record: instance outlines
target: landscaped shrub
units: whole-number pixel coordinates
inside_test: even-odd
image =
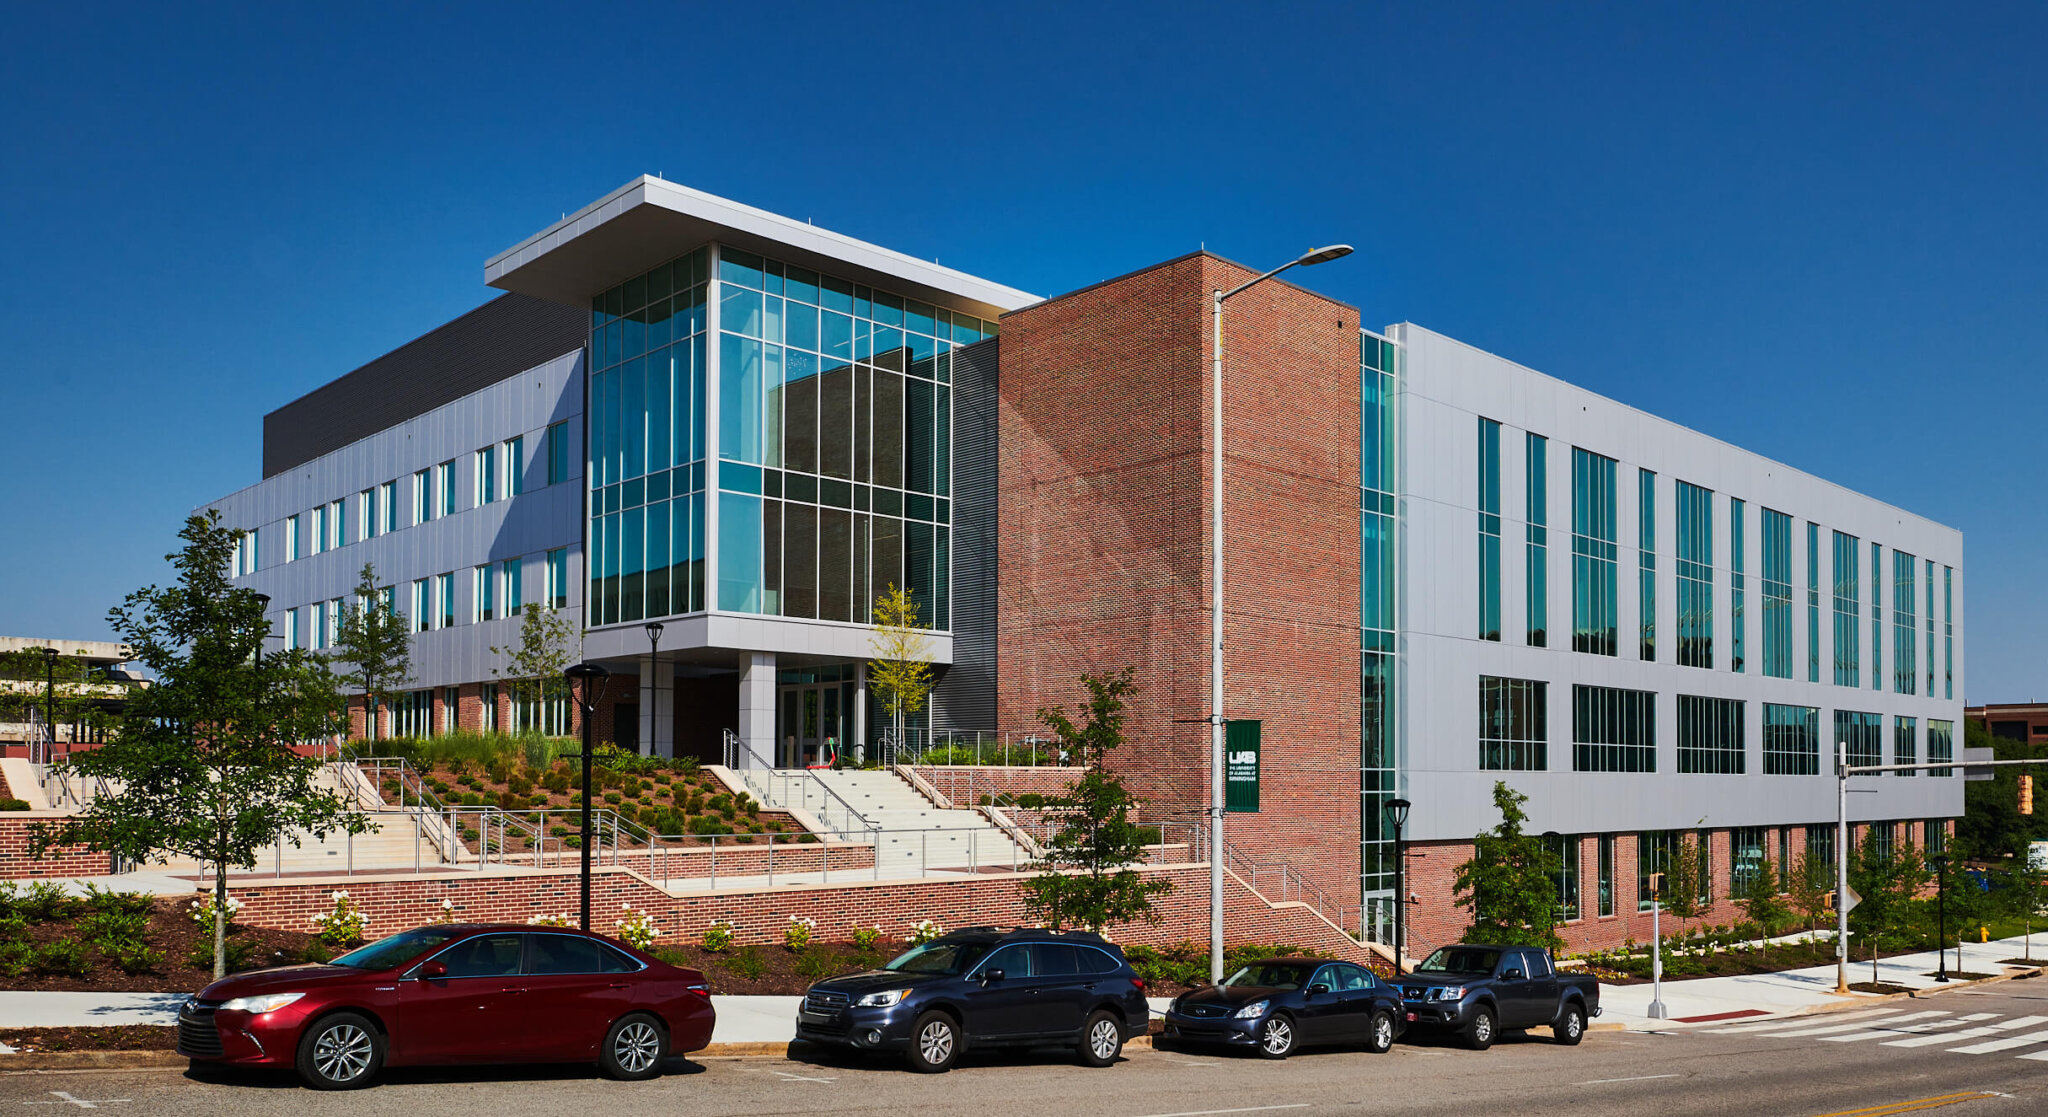
[[[253,959],[257,947],[254,942],[231,936],[224,940],[223,947],[227,972],[233,972],[247,968]],[[210,934],[198,941],[188,953],[186,959],[187,964],[195,968],[211,969],[213,962],[213,943]]]
[[[811,944],[815,932],[816,922],[813,918],[791,915],[785,928],[784,939],[786,947],[793,951],[803,951]]]
[[[147,893],[104,889],[88,882],[85,886],[85,905],[90,911],[119,912],[146,916],[153,906],[154,897]]]
[[[794,968],[799,975],[814,981],[823,979],[845,971],[847,967],[836,958],[829,950],[820,949],[803,951],[797,959]]]
[[[19,940],[0,941],[0,974],[16,977],[25,975],[32,965],[34,950],[28,942]]]
[[[31,810],[30,805],[27,801],[21,799],[8,797],[0,797],[0,812],[18,812]]]
[[[163,952],[139,942],[125,945],[107,954],[108,958],[125,973],[133,975],[155,972],[165,958]]]
[[[721,952],[731,949],[734,943],[733,926],[729,921],[721,919],[713,922],[702,932],[701,943],[706,950]]]
[[[756,946],[749,946],[739,949],[721,963],[728,971],[745,980],[758,980],[767,973],[767,964]]]
[[[332,947],[338,948],[352,946],[362,941],[367,927],[368,916],[345,889],[330,893],[331,911],[310,917],[321,940]]]
[[[630,904],[624,904],[625,916],[615,922],[619,939],[636,948],[646,950],[652,946],[658,934],[658,928],[648,913],[634,911]]]
[[[31,964],[33,969],[39,974],[84,977],[88,970],[88,961],[85,946],[75,939],[61,938],[50,941],[35,949]]]
[[[46,922],[64,918],[83,905],[70,896],[62,886],[51,882],[37,882],[30,885],[15,903],[17,908],[32,922]]]

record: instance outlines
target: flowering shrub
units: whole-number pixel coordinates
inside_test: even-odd
[[[209,894],[203,898],[191,901],[188,911],[189,916],[195,924],[210,930],[213,925],[215,917],[215,907],[213,895]],[[242,905],[240,900],[230,896],[226,904],[226,922],[232,924]]]
[[[344,889],[329,894],[334,907],[328,912],[311,917],[323,942],[332,947],[347,946],[362,942],[367,926],[367,915]]]
[[[714,921],[704,930],[701,940],[702,946],[707,950],[721,953],[732,948],[734,941],[733,925],[729,920],[720,919]]]
[[[535,914],[527,921],[529,925],[552,927],[571,927],[574,923],[569,915],[565,913],[558,915],[549,915]]]
[[[863,952],[872,950],[880,943],[882,936],[881,928],[877,924],[871,928],[855,928],[852,933],[852,943],[856,949]]]
[[[817,921],[808,917],[792,915],[785,929],[785,946],[794,951],[805,950],[811,943]]]
[[[658,935],[658,929],[650,915],[644,912],[634,912],[629,904],[624,904],[625,916],[615,922],[620,939],[637,949],[646,950],[652,947]]]
[[[908,937],[908,942],[914,945],[931,942],[941,936],[944,932],[943,927],[929,919],[924,919],[912,925]]]
[[[454,906],[451,899],[444,898],[437,907],[435,913],[434,923],[440,925],[446,925],[454,923]]]

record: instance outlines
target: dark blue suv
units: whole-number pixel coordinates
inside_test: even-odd
[[[1092,933],[1021,929],[970,928],[913,947],[880,969],[821,981],[808,991],[797,1019],[797,1040],[867,1051],[903,1053],[912,1069],[923,1072],[945,1072],[967,1046],[1065,1046],[1074,1049],[1083,1065],[1098,1067],[1113,1064],[1125,1040],[1147,1033],[1150,1018],[1143,983],[1115,945]]]

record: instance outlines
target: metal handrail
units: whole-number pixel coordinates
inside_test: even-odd
[[[869,833],[880,829],[879,824],[854,807],[809,769],[788,770],[775,768],[735,732],[729,729],[723,731],[725,767],[734,773],[769,806],[784,810],[792,806],[783,790],[793,780],[801,786],[796,805],[812,811],[811,793],[814,788],[825,809],[815,812],[828,831],[847,839],[855,832]],[[837,804],[843,819],[836,823],[831,816],[831,804]],[[736,763],[743,758],[751,758],[756,764],[744,765]]]

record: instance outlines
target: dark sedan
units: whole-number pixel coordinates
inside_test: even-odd
[[[565,929],[494,925],[425,926],[383,939],[324,964],[255,971],[212,983],[181,1008],[177,1051],[197,1062],[295,1069],[308,1086],[342,1090],[367,1085],[384,1065],[594,1061],[611,1078],[642,1079],[657,1076],[666,1055],[706,1047],[715,1021],[707,984],[699,971],[674,967],[603,937]]]
[[[1299,1047],[1324,1044],[1361,1046],[1375,1054],[1387,1051],[1404,1027],[1398,991],[1361,966],[1346,962],[1297,958],[1273,958],[1246,965],[1217,985],[1194,990],[1175,999],[1165,1014],[1164,1037],[1180,1043],[1221,1045],[1251,1049],[1268,1058],[1285,1058]]]

